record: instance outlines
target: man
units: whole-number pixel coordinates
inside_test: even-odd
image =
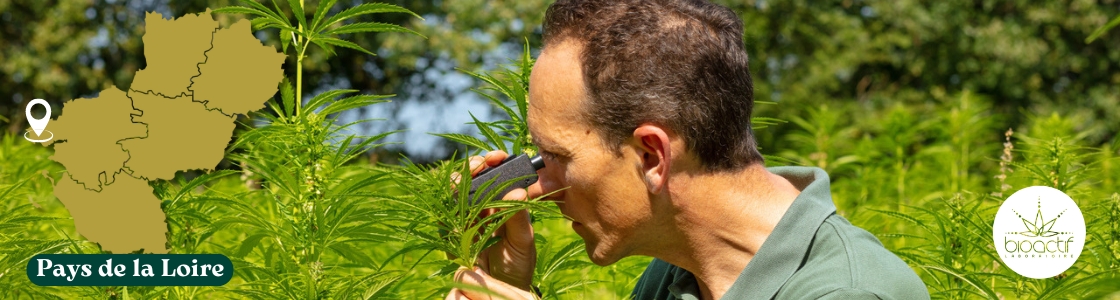
[[[544,47],[531,74],[528,125],[547,166],[538,172],[539,182],[528,189],[511,191],[505,199],[523,199],[568,187],[549,197],[572,221],[573,230],[585,239],[590,260],[599,265],[608,265],[633,254],[655,257],[634,288],[634,299],[878,299],[929,299],[926,289],[914,271],[880,244],[876,238],[837,215],[830,196],[828,175],[819,168],[791,167],[765,168],[749,125],[754,99],[747,57],[742,44],[742,21],[727,8],[697,0],[611,1],[559,0],[548,8],[544,23]],[[482,255],[478,269],[460,271],[455,279],[465,284],[479,286],[510,299],[533,299],[532,274],[536,257],[528,214],[522,211],[503,226],[501,241]],[[475,172],[500,162],[507,154],[496,151],[471,161]],[[490,295],[474,289],[454,289],[448,299],[489,299]]]

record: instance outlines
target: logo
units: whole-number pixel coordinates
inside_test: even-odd
[[[1043,186],[1032,186],[1018,191],[1006,199],[997,212],[993,226],[993,239],[998,253],[1003,262],[1015,272],[1026,277],[1040,279],[1053,277],[1069,269],[1078,258],[1083,248],[1086,236],[1084,217],[1075,202],[1066,194],[1056,189]]]

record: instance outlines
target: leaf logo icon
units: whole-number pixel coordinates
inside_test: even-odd
[[[1065,212],[1065,209],[1054,218],[1047,221],[1043,217],[1041,209],[1041,198],[1039,196],[1037,210],[1034,220],[1030,221],[1022,217],[1016,210],[1015,213],[1022,221],[1026,230],[1018,233],[1024,236],[1031,237],[1051,237],[1060,234],[1060,232],[1056,232],[1051,230],[1056,222]]]

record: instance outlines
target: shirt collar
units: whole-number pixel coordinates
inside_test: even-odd
[[[801,191],[777,225],[725,295],[732,295],[740,299],[771,299],[798,269],[818,229],[827,217],[833,214],[836,210],[831,198],[829,177],[823,169],[812,167],[770,167],[768,171],[785,178]]]

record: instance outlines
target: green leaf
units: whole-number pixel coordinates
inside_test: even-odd
[[[374,104],[388,102],[390,101],[385,99],[395,95],[359,95],[341,99],[330,104],[323,108],[319,113],[323,115],[327,115],[348,110],[355,108],[368,106]]]
[[[285,23],[275,20],[267,18],[255,18],[250,21],[254,30],[258,30],[270,28],[276,28],[284,30],[295,31],[296,29]]]
[[[340,90],[332,90],[321,93],[312,98],[303,108],[304,111],[300,112],[302,116],[314,111],[319,107],[324,105],[328,101],[345,94],[357,92],[357,90],[338,89]]]
[[[996,296],[996,292],[992,290],[983,282],[979,282],[974,278],[965,274],[961,274],[943,266],[925,265],[919,267],[927,269],[941,272],[956,278],[966,283],[977,290],[982,293],[981,295],[988,299],[1000,299]]]
[[[392,289],[387,288],[398,281],[403,277],[399,276],[394,276],[380,279],[385,276],[380,275],[389,273],[379,273],[368,276],[367,278],[379,278],[368,286],[366,290],[362,295],[362,299],[377,299],[388,298],[386,294]],[[364,278],[362,282],[367,281]]]
[[[407,13],[422,20],[424,18],[409,10],[395,5],[383,3],[366,3],[351,8],[334,15],[315,28],[315,32],[320,32],[325,28],[342,21],[361,15],[377,13]]]
[[[361,251],[359,251],[353,247],[344,243],[336,243],[329,245],[329,248],[337,253],[344,258],[351,261],[356,262],[364,266],[377,266],[379,265]]]
[[[253,0],[242,0],[241,2],[251,7],[260,11],[268,13],[271,17],[283,23],[288,24],[289,20],[285,17],[284,18],[283,12],[278,9],[272,10],[269,9],[263,5]],[[272,3],[275,4],[275,2]]]
[[[280,37],[282,44],[282,51],[286,53],[289,47],[293,40],[293,32],[290,30],[285,29],[281,29],[280,33]]]
[[[309,31],[307,24],[305,12],[299,0],[288,0],[289,7],[295,16],[297,21],[300,26],[300,30],[305,32]]]
[[[220,8],[213,11],[213,13],[238,14],[244,14],[261,16],[267,18],[273,18],[274,16],[266,12],[256,9],[246,7],[238,6],[229,6]]]
[[[335,4],[337,0],[326,0],[319,3],[316,10],[315,15],[313,16],[311,28],[312,28],[314,32],[318,32],[319,24],[324,20],[322,19],[325,15]]]
[[[321,43],[330,45],[343,47],[352,49],[357,50],[370,55],[377,56],[374,53],[352,42],[339,39],[335,38],[330,38],[320,37],[313,40]]]
[[[341,26],[327,31],[322,34],[327,35],[332,35],[352,33],[375,32],[400,32],[409,33],[423,37],[423,35],[410,29],[405,28],[401,26],[392,24],[375,22],[359,22]]]
[[[322,49],[327,52],[328,57],[336,55],[332,45],[325,43],[321,40],[322,38],[317,36],[316,38],[310,40],[310,43],[311,42],[317,45]]]
[[[471,90],[486,98],[494,105],[505,111],[510,118],[514,121],[519,123],[523,122],[521,116],[514,112],[512,108],[499,99],[481,90],[477,89],[473,89]]]
[[[1120,25],[1120,16],[1117,16],[1112,20],[1108,23],[1102,27],[1096,30],[1092,33],[1086,38],[1085,43],[1090,43],[1101,36],[1109,30],[1114,27]]]
[[[459,143],[478,148],[487,150],[488,151],[492,151],[493,147],[489,146],[486,142],[474,137],[462,134],[451,133],[445,134],[436,134],[428,133],[440,137],[446,138]]]
[[[283,107],[283,112],[285,117],[292,117],[295,112],[296,107],[295,104],[295,99],[293,86],[286,76],[281,80],[280,91]]]
[[[456,272],[459,268],[459,264],[453,262],[449,262],[449,263],[436,272],[430,275],[428,278],[433,278],[452,274]]]
[[[494,146],[499,150],[504,151],[508,153],[503,138],[494,131],[493,130],[488,123],[482,122],[477,119],[473,114],[474,113],[469,113],[471,117],[474,122],[472,123],[481,131],[483,135],[487,137]]]
[[[7,197],[20,187],[27,183],[31,179],[29,178],[20,181],[15,184],[12,185],[7,188],[2,192],[0,192],[0,199],[3,199]]]
[[[254,248],[260,244],[260,239],[267,237],[267,235],[262,233],[258,233],[250,236],[240,241],[241,245],[239,247],[237,251],[234,255],[237,257],[242,258],[249,254]]]

